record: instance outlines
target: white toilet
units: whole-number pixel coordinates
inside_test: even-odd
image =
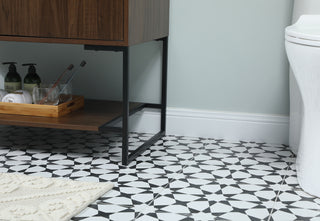
[[[302,118],[301,120],[302,110],[302,100],[300,92],[295,78],[291,70],[289,76],[290,82],[290,121],[289,140],[289,144],[292,151],[297,154],[300,141],[301,128],[301,124]],[[314,15],[315,14],[320,14],[320,0],[294,0],[293,5],[292,23],[296,23],[300,16],[310,14]]]
[[[288,57],[291,67],[293,71],[293,75],[297,84],[296,93],[301,94],[302,104],[300,135],[300,140],[298,150],[296,163],[298,180],[301,187],[310,194],[320,197],[320,112],[320,15],[302,15],[295,24],[286,28],[285,44]]]

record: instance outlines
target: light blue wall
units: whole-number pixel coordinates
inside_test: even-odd
[[[291,20],[292,0],[177,0],[171,0],[171,30],[169,73],[169,97],[169,106],[200,109],[277,114],[288,114],[289,108],[288,81],[288,66],[284,46],[284,29]]]
[[[169,56],[168,106],[173,107],[210,110],[273,114],[288,114],[289,105],[288,86],[288,65],[284,49],[284,28],[290,21],[293,0],[171,0]],[[0,42],[0,61],[34,62],[38,63],[38,72],[45,81],[51,81],[70,63],[78,64],[82,59],[87,60],[88,66],[78,75],[74,81],[75,92],[91,98],[108,99],[121,99],[121,57],[119,53],[86,51],[79,45],[45,44],[6,42]],[[133,73],[131,80],[132,100],[145,100],[149,102],[159,102],[161,53],[160,52],[161,45],[158,41],[132,47],[131,69]],[[24,77],[26,69],[19,66],[18,70]],[[0,67],[0,71],[3,77],[6,72],[6,67]],[[0,87],[3,87],[3,81],[0,76]],[[144,67],[143,63],[149,64]]]

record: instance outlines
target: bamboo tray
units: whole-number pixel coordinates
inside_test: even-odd
[[[25,115],[33,116],[50,117],[60,117],[65,115],[82,108],[84,107],[84,97],[82,96],[73,95],[72,100],[55,106],[56,105],[49,105],[31,104],[9,103],[4,102],[0,102],[0,113],[4,114]]]

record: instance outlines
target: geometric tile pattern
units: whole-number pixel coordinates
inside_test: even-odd
[[[0,126],[0,172],[17,172],[27,174],[33,174],[44,177],[62,177],[83,181],[110,182],[114,183],[114,188],[76,216],[72,220],[96,221],[101,220],[136,220],[141,221],[164,220],[277,220],[320,220],[320,199],[309,195],[301,190],[297,181],[295,166],[295,157],[287,146],[244,141],[230,142],[220,139],[197,138],[177,136],[166,136],[157,142],[134,161],[127,166],[121,165],[121,135],[113,133],[103,133],[69,130],[61,130],[8,126]],[[144,140],[148,139],[153,135],[147,134],[131,133],[129,141],[131,150],[137,148]]]

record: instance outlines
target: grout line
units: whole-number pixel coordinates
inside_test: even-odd
[[[167,189],[170,184],[171,183],[175,180],[177,179],[175,178],[168,178],[168,183],[166,185],[162,186],[163,190],[158,193],[157,194],[147,205],[148,206],[150,206],[154,201],[156,199],[160,196],[162,192],[163,192]],[[179,170],[175,173],[177,174],[181,174],[183,173],[183,169],[184,169],[190,165],[185,165],[181,167],[183,168]],[[143,215],[142,212],[144,211],[142,211],[134,218],[136,219],[142,216]],[[190,160],[194,160],[194,157],[190,159]]]
[[[168,183],[166,185],[162,186],[163,190],[158,193],[157,194],[147,205],[148,206],[150,206],[161,194],[163,192],[167,189],[170,184],[171,183],[175,180],[177,179],[175,178],[168,178]],[[184,169],[188,167],[189,166],[191,165],[182,165],[182,169],[179,170],[175,173],[178,174],[182,174]],[[195,153],[194,155],[189,161],[195,160],[195,156],[200,155],[200,153]],[[140,212],[139,213],[135,218],[136,219],[142,216],[144,210]],[[200,149],[204,148],[205,144],[203,147],[199,148]]]
[[[273,207],[268,217],[267,221],[270,221],[272,217],[272,215],[274,212],[276,204],[276,202],[278,202],[279,197],[281,192],[282,192],[281,188],[285,181],[285,180],[288,176],[286,173],[283,177],[282,181],[280,185],[280,188],[277,193],[276,198],[274,202]],[[286,166],[286,171],[288,172],[292,164],[292,162],[289,162],[287,168]],[[294,157],[294,155],[291,155],[291,157]]]
[[[168,183],[169,184],[167,184],[161,188],[165,188],[163,190],[158,193],[157,194],[147,205],[146,207],[150,206],[155,200],[156,199],[159,197],[162,192],[164,192],[169,185],[170,184],[170,180]],[[145,210],[143,210],[139,212],[138,215],[134,218],[136,219],[142,216],[143,215],[143,211]]]

